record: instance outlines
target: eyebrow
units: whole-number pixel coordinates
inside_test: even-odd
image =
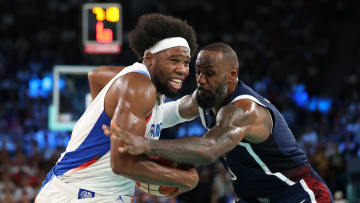
[[[214,69],[214,65],[211,63],[204,63],[203,66],[204,67],[212,69]]]
[[[178,55],[172,55],[167,58],[173,58],[177,57],[189,59],[190,61],[191,57],[190,56]]]
[[[215,67],[213,65],[209,64],[206,64],[201,67],[205,68],[204,72],[206,70],[207,71],[216,72],[217,71]],[[195,68],[198,68],[200,66],[197,64],[195,64]]]

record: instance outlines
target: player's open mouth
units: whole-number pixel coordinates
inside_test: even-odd
[[[168,84],[170,87],[172,89],[176,91],[180,90],[182,86],[183,81],[180,79],[172,78],[174,79],[170,79],[168,83]]]

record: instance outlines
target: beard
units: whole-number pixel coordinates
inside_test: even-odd
[[[173,98],[177,96],[177,92],[172,91],[168,86],[167,83],[164,84],[160,82],[160,81],[156,76],[153,81],[154,84],[158,92],[166,96],[166,97]]]
[[[219,85],[216,89],[214,93],[213,92],[204,90],[200,87],[198,87],[198,90],[202,90],[202,91],[206,93],[200,94],[197,90],[196,96],[196,100],[199,106],[204,109],[209,109],[214,107],[222,103],[226,97],[227,91],[226,81],[225,81]]]

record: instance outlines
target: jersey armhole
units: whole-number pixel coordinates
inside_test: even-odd
[[[275,127],[275,118],[274,114],[270,108],[269,108],[258,100],[258,99],[251,95],[240,95],[236,97],[230,102],[232,103],[239,100],[244,99],[248,99],[256,103],[264,108],[268,113],[270,117],[272,124],[271,132],[269,136],[270,137],[273,133],[273,131]]]

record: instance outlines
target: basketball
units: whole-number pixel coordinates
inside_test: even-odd
[[[166,186],[162,186],[158,185],[148,184],[144,183],[136,182],[136,184],[140,190],[141,190],[144,192],[154,196],[161,196],[159,197],[169,196],[173,194],[178,191],[178,188],[174,187]]]
[[[178,191],[178,188],[175,187],[158,185],[136,182],[136,184],[140,190],[141,190],[144,192],[154,196],[161,196],[159,197],[169,196],[173,194]],[[163,165],[180,169],[184,169],[185,167],[185,165],[181,164],[159,157],[151,155],[147,155],[156,162]]]

